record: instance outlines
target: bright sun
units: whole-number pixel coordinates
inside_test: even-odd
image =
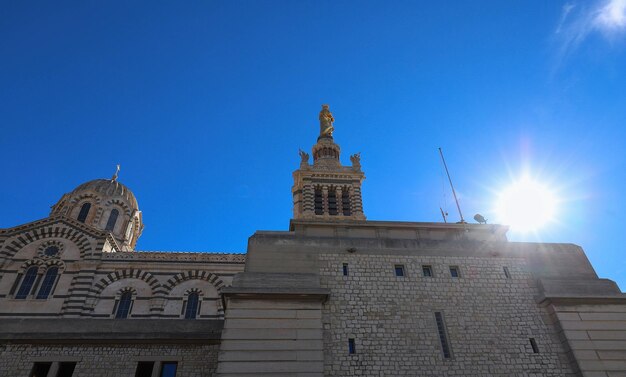
[[[537,230],[552,220],[556,209],[557,201],[553,194],[544,186],[528,178],[524,178],[516,182],[503,191],[499,196],[496,209],[500,222],[511,227],[512,231],[527,232]]]

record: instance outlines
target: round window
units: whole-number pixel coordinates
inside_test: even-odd
[[[44,250],[44,254],[47,256],[56,256],[59,252],[59,248],[56,246],[49,246]]]

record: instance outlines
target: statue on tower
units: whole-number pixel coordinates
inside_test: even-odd
[[[329,105],[325,104],[322,105],[322,109],[319,114],[320,126],[320,137],[331,137],[334,130],[333,126],[334,118],[329,110]]]

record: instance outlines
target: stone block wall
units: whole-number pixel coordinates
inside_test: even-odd
[[[1,344],[0,349],[0,376],[29,376],[35,362],[57,362],[61,361],[76,362],[76,366],[73,377],[134,377],[138,361],[174,361],[178,363],[176,377],[209,377],[214,375],[217,363],[218,345],[168,344],[151,345],[147,344],[108,344],[104,345],[90,344],[67,345],[57,344]]]
[[[222,336],[219,359],[218,375],[222,377],[231,376],[272,376],[317,377],[323,376],[323,364],[321,317],[321,303],[294,299],[288,301],[275,299],[229,299],[224,330]]]
[[[572,364],[574,369],[579,369],[582,376],[595,377],[626,377],[626,304],[581,305],[553,304],[547,308],[560,328],[564,346],[568,348],[572,357]]]
[[[515,257],[430,256],[426,255],[361,254],[357,253],[323,253],[319,255],[321,286],[331,291],[328,301],[323,306],[325,376],[442,376],[574,376],[554,327],[546,319],[548,314],[534,302],[538,291],[536,281],[529,272],[524,259]],[[451,350],[451,358],[444,358],[434,312],[442,313]],[[422,271],[424,265],[432,266],[434,277],[424,277]],[[456,278],[451,276],[449,266],[456,266],[461,275]],[[355,343],[355,353],[349,354],[348,343],[351,337]],[[395,267],[401,265],[404,269],[404,276],[396,276]],[[539,353],[534,352],[529,338],[535,339]],[[343,263],[348,265],[348,277],[343,274]],[[504,273],[504,266],[508,269],[510,278]]]

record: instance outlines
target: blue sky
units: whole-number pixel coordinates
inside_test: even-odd
[[[146,226],[137,249],[152,250],[245,252],[248,237],[256,230],[286,230],[291,216],[291,172],[299,166],[298,147],[309,150],[317,138],[319,105],[328,102],[335,118],[335,141],[341,145],[344,164],[350,154],[361,151],[366,180],[363,187],[364,211],[370,220],[441,221],[440,205],[456,220],[454,206],[436,148],[443,147],[466,219],[479,212],[492,222],[499,218],[493,207],[500,191],[525,173],[554,191],[560,199],[554,221],[533,234],[510,233],[510,239],[581,244],[601,277],[611,278],[626,288],[623,233],[626,151],[626,0],[605,1],[470,1],[464,2],[358,1],[46,2],[4,1],[0,18],[0,147],[4,156],[0,227],[9,227],[43,218],[60,196],[86,180],[111,177],[116,164],[121,163],[120,181],[130,187],[138,198]]]

